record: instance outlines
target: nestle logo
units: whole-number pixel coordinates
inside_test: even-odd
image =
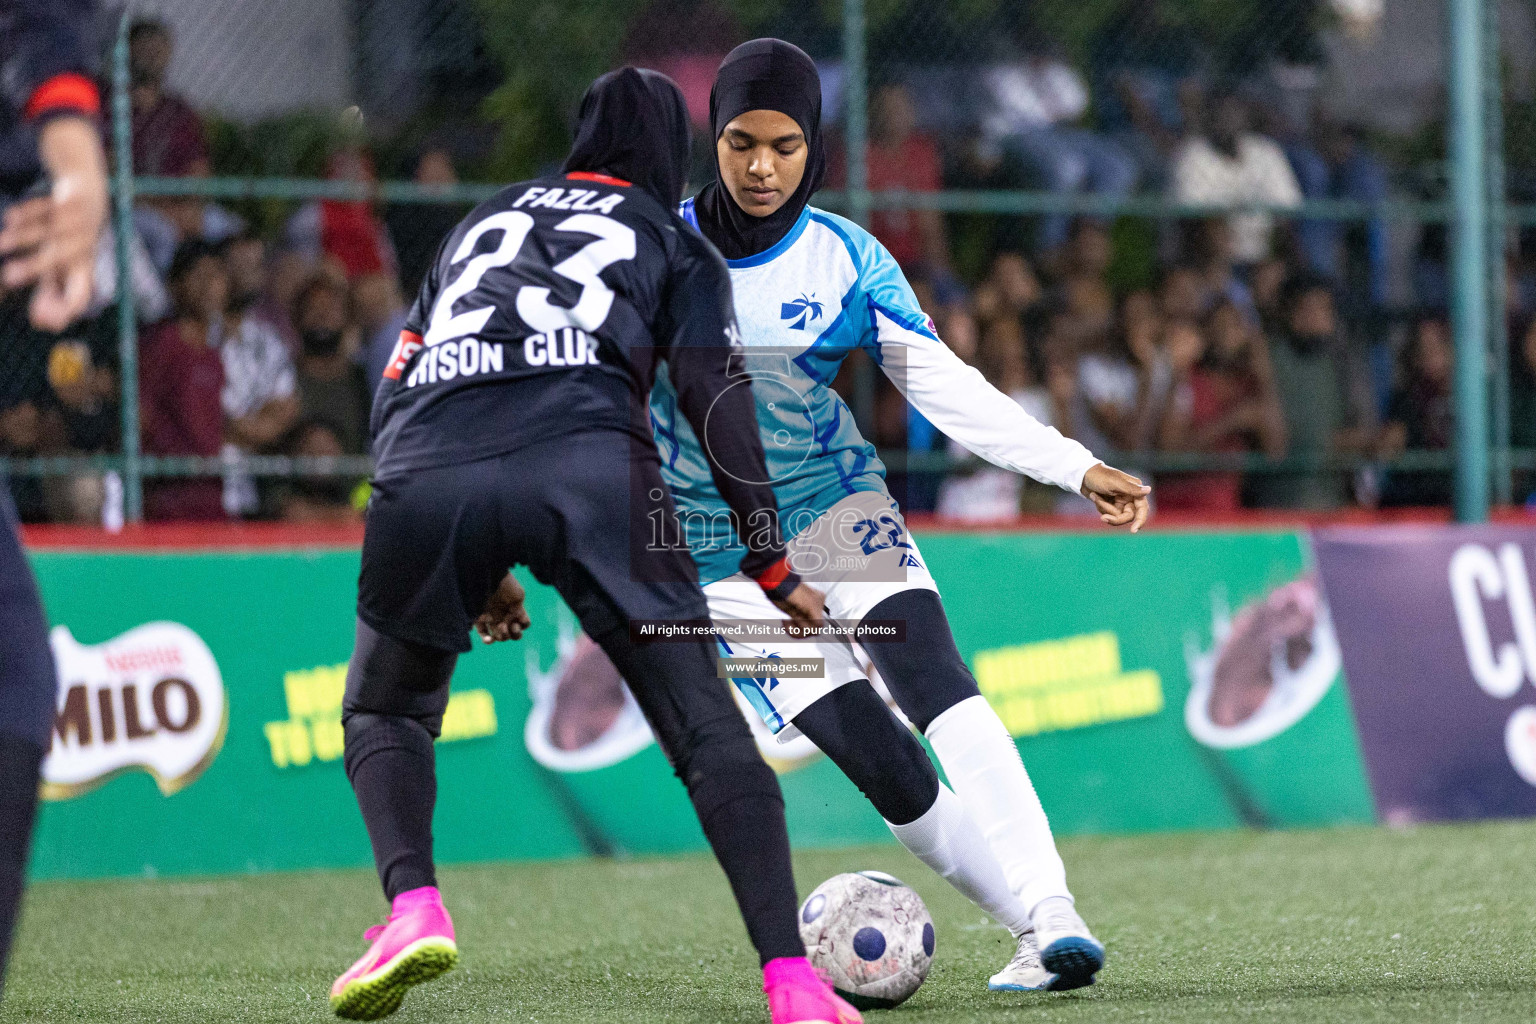
[[[51,750],[43,766],[42,796],[51,800],[69,799],[91,790],[125,769],[140,768],[152,776],[163,795],[170,795],[191,784],[218,754],[227,728],[227,705],[220,669],[207,645],[193,630],[172,621],[143,624],[99,645],[81,645],[64,625],[56,626],[50,636],[60,683]]]

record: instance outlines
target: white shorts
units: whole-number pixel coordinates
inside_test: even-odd
[[[883,492],[860,492],[842,500],[788,543],[790,566],[825,594],[827,618],[852,625],[864,619],[870,610],[892,595],[911,589],[938,590],[893,500]],[[734,678],[735,687],[782,743],[800,736],[790,723],[805,708],[845,683],[872,677],[862,650],[852,641],[805,642],[743,639],[718,640],[723,656],[766,658],[823,658],[824,675],[810,678],[774,677]],[[753,581],[740,574],[702,587],[715,624],[741,620],[778,622],[785,617]]]

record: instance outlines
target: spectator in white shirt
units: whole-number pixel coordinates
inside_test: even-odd
[[[1250,129],[1248,107],[1240,97],[1229,93],[1216,97],[1211,104],[1206,127],[1187,138],[1175,158],[1172,187],[1174,200],[1189,204],[1230,205],[1259,204],[1277,207],[1299,207],[1303,193],[1280,144]],[[1275,224],[1272,213],[1234,213],[1228,217],[1233,261],[1246,269],[1270,255]]]
[[[271,285],[270,256],[267,245],[260,235],[248,231],[225,244],[225,260],[230,279],[230,316],[254,320],[272,331],[283,341],[291,357],[298,351],[298,341],[286,308],[278,300]]]
[[[171,312],[171,297],[139,233],[135,230],[130,237],[129,246],[130,285],[134,297],[136,318],[140,324],[158,323]],[[86,313],[87,318],[95,317],[117,301],[118,276],[115,227],[109,223],[98,241],[94,271],[92,299]]]
[[[1052,45],[1031,30],[1022,28],[1015,32],[1022,58],[987,69],[983,78],[990,104],[982,122],[982,156],[994,160],[1006,153],[1018,157],[1049,191],[1067,193],[1083,191],[1112,196],[1127,195],[1137,181],[1137,166],[1131,154],[1111,138],[1075,125],[1088,110],[1089,96],[1085,80],[1072,67],[1051,53]],[[1055,213],[1042,220],[1040,242],[1045,251],[1055,250],[1067,240],[1071,217]]]
[[[231,306],[226,315],[219,345],[224,374],[221,404],[225,417],[225,443],[221,454],[230,459],[273,449],[295,423],[299,413],[295,368],[287,344],[268,321],[252,314],[251,307]],[[230,516],[249,516],[257,511],[259,502],[254,480],[244,473],[232,471],[225,476],[224,508]]]

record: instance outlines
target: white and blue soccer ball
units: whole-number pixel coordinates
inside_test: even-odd
[[[835,875],[815,889],[800,908],[800,932],[811,963],[825,974],[839,994],[860,1009],[895,1007],[910,997],[922,985],[930,969],[935,946],[935,933],[932,919],[919,895],[892,876],[875,870]]]

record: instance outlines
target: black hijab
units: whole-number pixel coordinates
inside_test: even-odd
[[[680,203],[687,179],[691,135],[685,101],[677,85],[665,75],[652,70],[625,67],[598,77],[582,97],[573,145],[561,172],[599,172],[628,181],[657,199],[669,211]]]
[[[716,145],[728,122],[751,109],[777,110],[793,119],[803,131],[808,149],[805,171],[799,186],[782,207],[766,217],[752,217],[737,204],[720,176],[718,159],[714,159],[715,179],[704,186],[694,201],[699,230],[729,259],[743,259],[765,251],[782,239],[794,226],[813,193],[821,186],[825,173],[825,149],[820,129],[821,88],[817,69],[809,56],[793,44],[775,38],[753,40],[736,47],[723,61],[711,93],[710,112]]]

